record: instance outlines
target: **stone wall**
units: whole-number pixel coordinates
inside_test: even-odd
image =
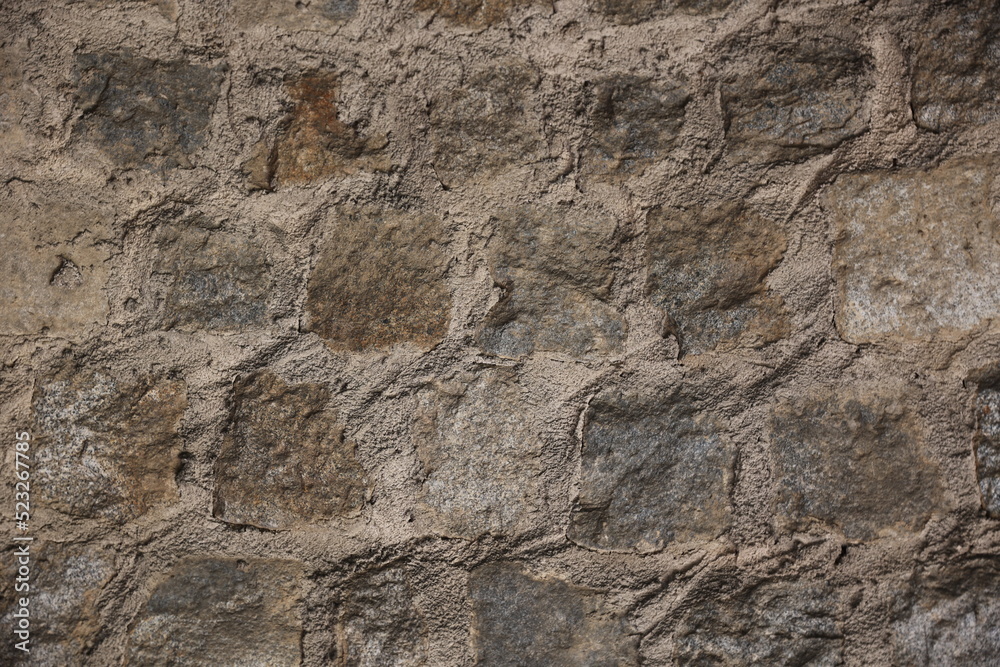
[[[28,659],[13,647],[15,541],[3,544],[0,662],[45,665],[615,666],[620,665],[993,665],[1000,652],[1000,6],[995,1],[853,0],[7,0],[0,11],[0,421],[4,429],[3,514],[13,536],[15,432],[31,432],[32,650]]]

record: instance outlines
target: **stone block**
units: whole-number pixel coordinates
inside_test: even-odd
[[[105,294],[114,239],[108,217],[84,198],[55,188],[48,193],[32,188],[24,190],[12,190],[0,196],[0,236],[4,249],[0,256],[0,270],[4,278],[0,288],[0,333],[29,335],[46,334],[77,340],[85,338],[89,328],[107,324],[108,304]]]
[[[584,424],[579,496],[573,507],[567,536],[575,542],[589,548],[619,551],[656,551],[670,543],[714,539],[729,527],[731,520],[729,496],[733,482],[734,451],[721,426],[712,415],[681,394],[646,396],[630,390],[606,389],[590,402]]]
[[[989,370],[978,378],[976,398],[976,430],[974,438],[974,445],[977,479],[983,508],[991,517],[1000,519],[1000,367]]]
[[[993,2],[984,0],[940,5],[929,21],[921,23],[913,60],[912,106],[915,123],[924,130],[941,131],[964,125],[972,127],[1000,119],[1000,19]]]
[[[266,369],[243,377],[234,384],[230,422],[221,450],[215,464],[214,515],[226,522],[249,525],[272,530],[288,528],[303,522],[314,522],[356,513],[364,503],[366,484],[365,475],[356,458],[354,444],[343,437],[343,429],[328,406],[330,391],[322,385],[308,383],[289,385]]]
[[[722,87],[722,103],[727,141],[734,158],[755,162],[796,161],[831,151],[845,141],[868,131],[870,107],[868,95],[872,85],[869,57],[845,43],[831,39],[819,39],[790,34],[774,37],[774,43],[753,49],[754,53],[733,56],[742,68]]]
[[[589,6],[592,11],[606,15],[617,23],[627,25],[637,24],[645,21],[669,16],[678,13],[683,14],[706,15],[722,11],[733,4],[733,0],[590,0]]]
[[[481,66],[469,73],[461,83],[440,94],[430,105],[431,138],[434,168],[438,178],[448,187],[538,161],[546,147],[539,120],[532,108],[533,96],[540,83],[540,76],[536,69],[525,61],[512,58]]]
[[[655,208],[648,213],[647,261],[649,268],[647,287],[653,301],[669,315],[682,352],[696,354],[713,351],[728,351],[741,346],[757,347],[778,340],[789,333],[788,316],[781,297],[767,290],[767,276],[780,263],[787,246],[787,237],[779,225],[737,204],[721,202],[713,208]]]
[[[923,423],[917,414],[907,408],[899,392],[858,386],[853,388],[817,389],[805,395],[781,402],[774,408],[772,418],[772,440],[779,526],[788,529],[806,529],[815,522],[840,530],[849,540],[869,540],[887,532],[919,531],[933,512],[943,508],[943,488],[938,466],[927,454]]]
[[[599,592],[579,587],[553,577],[536,577],[524,571],[516,564],[500,562],[481,566],[470,575],[469,588],[473,613],[473,641],[477,664],[499,667],[620,667],[638,665],[637,636],[632,635],[622,615],[609,608]]]
[[[154,586],[150,597],[136,619],[129,637],[127,664],[148,666],[213,667],[228,665],[279,667],[300,665],[302,622],[299,614],[300,590],[302,583],[301,567],[296,562],[279,560],[241,560],[198,556],[182,560]]]
[[[617,181],[642,174],[647,167],[665,158],[675,144],[684,122],[686,107],[690,97],[682,80],[656,80],[630,75],[600,79],[589,88],[589,126],[585,145],[581,154],[580,169],[584,176],[607,181]]]
[[[589,353],[614,354],[623,348],[627,326],[625,320],[607,301],[615,275],[619,237],[615,220],[606,215],[591,213],[585,214],[555,207],[523,209],[493,218],[494,233],[487,246],[490,270],[494,283],[503,290],[500,300],[491,309],[477,332],[478,345],[487,353],[514,358],[542,351],[559,352],[579,357]]]
[[[415,602],[415,585],[405,567],[391,567],[363,576],[348,587],[341,606],[339,628],[339,665],[350,667],[418,667],[428,665],[427,653],[428,631],[424,613]]]
[[[383,136],[362,137],[356,128],[342,121],[339,112],[340,84],[338,76],[331,72],[315,72],[290,81],[287,85],[287,91],[292,103],[292,109],[284,123],[273,150],[273,179],[280,184],[304,184],[331,177],[349,175],[362,170],[386,171],[390,168],[386,151],[387,139]],[[256,180],[270,182],[272,177],[269,172],[266,176],[256,176]]]
[[[473,539],[487,532],[510,534],[523,526],[529,514],[539,503],[539,460],[541,445],[537,428],[530,417],[533,409],[513,370],[496,368],[482,371],[476,375],[464,375],[440,385],[423,395],[415,416],[413,437],[423,469],[419,501],[424,521],[437,533]]]
[[[836,283],[836,324],[841,337],[854,344],[888,340],[925,342],[943,339],[958,338],[1000,316],[1000,290],[996,289],[996,277],[1000,272],[1000,220],[991,205],[997,193],[993,185],[994,163],[986,158],[950,162],[926,171],[916,170],[884,171],[841,176],[825,193],[822,206],[830,214],[835,230],[833,272]]]
[[[505,20],[516,10],[544,0],[414,0],[413,6],[416,11],[425,12],[433,12],[434,16],[439,16],[451,23],[476,28],[482,28],[492,26]]]
[[[78,88],[78,106],[82,114],[73,131],[76,135],[100,148],[119,166],[129,168],[144,166],[191,166],[190,157],[208,141],[208,129],[224,75],[223,66],[209,66],[180,61],[154,61],[125,51],[120,53],[90,53],[77,55],[75,74]]]
[[[420,348],[430,349],[440,342],[448,331],[451,309],[451,295],[445,278],[449,260],[443,249],[444,240],[441,222],[435,217],[424,214],[371,210],[339,213],[335,219],[334,228],[322,248],[309,282],[306,306],[309,330],[315,332],[333,348],[354,351],[385,349],[400,343],[410,343]]]
[[[186,389],[184,381],[146,375],[123,379],[102,371],[68,366],[39,384],[33,396],[34,432],[37,436],[33,477],[37,482],[39,504],[73,516],[100,518],[122,523],[142,515],[158,504],[175,502],[177,498],[175,475],[180,465],[179,454],[182,442],[177,428],[187,406]]]
[[[679,623],[675,636],[675,658],[678,665],[715,665],[729,667],[748,665],[813,665],[817,667],[831,667],[844,664],[844,636],[837,614],[837,601],[830,589],[822,584],[792,580],[767,583],[728,595],[703,595]]]
[[[252,27],[256,25],[274,25],[286,30],[294,31],[301,30],[334,30],[354,17],[358,8],[358,0],[318,0],[314,2],[306,3],[296,0],[243,0],[232,7],[238,25],[245,27]]]

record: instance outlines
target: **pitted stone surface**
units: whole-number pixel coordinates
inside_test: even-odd
[[[619,352],[624,344],[627,324],[624,319],[608,301],[617,263],[618,229],[611,216],[575,216],[562,207],[521,209],[492,219],[495,230],[487,248],[490,258],[489,266],[494,283],[503,290],[500,299],[488,313],[477,335],[480,346],[487,353],[514,358],[540,351],[550,351],[582,356],[591,353],[606,354]]]
[[[832,274],[836,281],[836,324],[842,338],[854,343],[896,340],[928,341],[955,338],[1000,316],[1000,290],[996,290],[996,277],[1000,272],[1000,220],[992,207],[996,192],[993,186],[994,162],[985,158],[948,162],[934,169],[842,175],[827,191],[822,201],[836,229]]]
[[[820,583],[797,581],[775,581],[727,596],[707,595],[697,601],[678,627],[675,637],[675,657],[677,665],[716,665],[728,667],[747,665],[814,665],[818,667],[831,667],[845,664],[843,652],[844,633],[837,615],[837,600],[830,588]]]
[[[364,576],[347,590],[341,607],[339,627],[340,633],[339,640],[340,664],[350,667],[415,667],[428,665],[427,650],[427,622],[421,609],[416,605],[414,585],[404,567],[391,567]]]
[[[14,589],[16,567],[4,568],[4,574],[11,584],[4,587],[2,620],[7,627],[14,628],[17,620],[13,615],[18,608],[15,602],[20,597],[28,597],[30,617],[30,665],[42,667],[63,667],[76,663],[79,655],[94,645],[102,626],[99,601],[105,587],[116,573],[114,548],[63,543],[32,543],[29,550],[36,574],[28,581],[29,589],[18,591]],[[22,664],[23,653],[16,649],[13,639],[0,645],[0,660],[9,665]],[[15,550],[4,554],[5,563],[13,565],[17,563],[18,556]]]
[[[759,63],[755,75],[739,74],[723,86],[722,97],[727,141],[736,158],[757,162],[780,160],[800,160],[832,150],[845,141],[864,133],[869,127],[871,77],[868,57],[849,45],[833,39],[817,40],[790,35],[787,42],[770,43],[754,56]]]
[[[246,561],[198,556],[181,561],[157,584],[137,619],[129,637],[128,664],[158,666],[175,665],[184,667],[230,665],[281,667],[300,665],[302,624],[298,607],[301,587],[301,567],[293,561],[252,559]]]
[[[982,504],[987,513],[994,518],[1000,518],[1000,367],[977,381],[976,406],[976,433],[974,442],[977,478]]]
[[[132,168],[158,164],[164,166],[190,166],[193,154],[207,142],[209,125],[224,75],[224,68],[181,61],[158,62],[125,51],[120,53],[88,53],[77,56],[78,106],[82,114],[75,131],[77,135],[101,149],[120,166]]]
[[[682,353],[698,354],[715,350],[728,351],[740,346],[759,347],[787,335],[789,328],[788,318],[781,297],[767,290],[767,276],[780,262],[787,246],[786,237],[780,226],[737,204],[721,203],[718,207],[707,209],[656,208],[648,214],[647,260],[649,265],[648,289],[654,302],[664,310],[672,321],[671,327],[678,338]]]
[[[215,467],[214,515],[226,522],[270,529],[287,529],[301,522],[313,522],[354,513],[362,507],[366,486],[365,475],[356,459],[354,444],[343,437],[343,427],[337,422],[335,413],[328,409],[330,391],[318,383],[289,385],[267,370],[254,373],[234,383],[230,424]]]
[[[511,563],[495,563],[480,567],[470,575],[469,588],[473,611],[473,639],[477,664],[516,667],[626,667],[638,664],[635,636],[629,636],[629,629],[622,617],[606,607],[600,593],[575,586],[559,579],[535,577]]]
[[[429,108],[434,171],[438,178],[448,187],[532,163],[540,157],[544,147],[540,121],[532,107],[534,94],[540,83],[540,75],[532,65],[521,59],[507,58],[472,70],[460,84],[446,91],[441,91]]]
[[[665,158],[674,145],[683,124],[687,105],[690,98],[683,81],[651,79],[632,75],[623,75],[597,81],[590,88],[589,113],[590,123],[586,144],[581,157],[581,170],[584,175],[602,180],[620,181],[632,176],[641,175],[647,167]]]
[[[538,502],[540,440],[534,421],[525,417],[530,414],[532,402],[518,383],[516,371],[497,368],[482,371],[477,375],[465,374],[440,384],[422,397],[414,422],[413,435],[423,469],[420,503],[432,528],[442,534],[474,538],[486,532],[508,534],[517,530],[527,519],[527,515]]]
[[[178,496],[175,479],[182,442],[177,429],[187,405],[186,388],[184,381],[146,375],[124,381],[105,373],[70,366],[37,387],[34,394],[33,408],[37,438],[34,476],[38,489],[35,496],[41,504],[73,516],[107,519],[121,523],[142,515],[159,504],[175,502]]]
[[[368,210],[337,213],[309,281],[306,308],[309,317],[308,326],[334,348],[355,351],[386,348],[405,342],[427,349],[439,343],[447,332],[451,315],[451,296],[444,277],[449,264],[442,247],[444,241],[440,219],[426,214]]]
[[[196,330],[204,329],[222,332],[242,332],[248,328],[265,324],[272,283],[270,262],[256,240],[246,235],[222,230],[219,225],[202,218],[167,224],[157,231],[156,242],[158,253],[153,268],[153,281],[158,284],[158,316],[160,326],[165,329]]]
[[[547,0],[414,0],[413,6],[415,10],[423,12],[432,12],[434,16],[439,16],[453,23],[470,27],[482,28],[497,24],[505,20],[517,9],[528,6],[534,3],[542,3]]]
[[[41,188],[13,189],[0,194],[0,240],[3,244],[0,260],[0,334],[33,334],[48,333],[78,341],[91,326],[105,325],[108,315],[108,301],[104,290],[110,275],[109,265],[115,238],[107,215],[77,194],[66,192],[43,192]]]
[[[239,24],[248,27],[260,24],[273,24],[287,30],[332,29],[350,20],[356,14],[358,7],[358,0],[319,0],[307,4],[297,0],[244,0],[232,7]]]
[[[607,15],[617,23],[621,24],[630,25],[653,19],[669,16],[675,13],[700,15],[719,12],[733,4],[733,0],[590,0],[590,6],[591,10]]]
[[[924,667],[939,666],[989,665],[995,663],[1000,651],[1000,572],[987,567],[977,571],[958,571],[951,573],[953,580],[920,587],[912,603],[892,625],[896,664],[917,665]]]
[[[273,160],[273,178],[280,184],[302,184],[333,176],[344,176],[360,170],[386,170],[389,166],[384,150],[388,139],[382,136],[361,137],[355,128],[342,122],[339,113],[340,83],[337,74],[330,72],[315,72],[290,81],[287,86],[293,109],[268,161]],[[272,168],[268,164],[266,175],[257,175],[257,181],[270,184]]]
[[[774,408],[772,438],[775,461],[774,475],[778,485],[777,502],[779,524],[789,529],[806,528],[815,521],[841,530],[848,539],[867,540],[888,532],[919,530],[933,512],[944,508],[942,483],[937,464],[926,455],[924,428],[918,416],[904,407],[901,396],[892,392],[845,387],[838,390],[816,390],[813,394],[781,402]]]
[[[723,533],[731,523],[729,495],[733,479],[734,452],[720,423],[706,410],[697,408],[688,398],[676,393],[665,396],[646,396],[633,390],[609,389],[592,399],[584,420],[580,491],[572,511],[568,533],[570,540],[592,549],[654,551],[672,542],[713,539]]]
[[[941,5],[936,13],[920,30],[920,37],[914,58],[914,74],[911,93],[914,118],[919,127],[934,131],[943,131],[965,126],[972,127],[1000,119],[1000,103],[997,96],[1000,91],[1000,19],[994,2],[981,1]]]

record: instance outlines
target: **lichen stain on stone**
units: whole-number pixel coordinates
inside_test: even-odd
[[[389,169],[388,160],[384,151],[387,141],[385,137],[361,137],[356,129],[344,123],[340,118],[338,107],[340,91],[339,76],[329,72],[307,74],[288,83],[287,90],[293,104],[292,112],[286,120],[286,126],[277,141],[274,177],[278,183],[308,183],[325,177],[349,175],[363,169],[383,171]]]
[[[234,383],[231,415],[223,445],[214,466],[215,481],[213,515],[228,523],[250,525],[272,530],[289,528],[299,524],[350,516],[362,507],[367,486],[365,475],[355,456],[355,444],[343,437],[343,427],[328,406],[331,392],[323,386],[309,383],[289,385],[267,370],[248,375]]]
[[[782,297],[767,289],[767,276],[779,265],[787,246],[786,236],[779,225],[736,203],[721,203],[713,208],[654,208],[648,215],[647,261],[649,268],[647,288],[654,303],[665,311],[672,321],[683,354],[699,354],[712,351],[729,351],[739,347],[760,347],[788,335],[790,327]]]
[[[443,250],[443,232],[440,220],[430,215],[378,210],[361,210],[336,213],[327,242],[320,249],[319,258],[309,280],[306,307],[309,330],[315,332],[335,349],[354,351],[385,349],[400,343],[409,343],[426,350],[440,342],[448,330],[451,314],[451,295],[445,279],[448,263]]]

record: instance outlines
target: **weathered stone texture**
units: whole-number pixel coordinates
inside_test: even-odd
[[[979,380],[976,398],[976,431],[974,443],[977,478],[983,507],[992,518],[1000,518],[1000,368]]]
[[[819,667],[831,667],[844,664],[843,648],[844,636],[837,618],[837,601],[830,588],[821,584],[798,581],[774,581],[728,596],[704,595],[679,624],[675,637],[675,658],[678,665],[716,665],[726,667],[739,667],[745,665],[809,665]]]
[[[195,557],[180,561],[155,588],[137,619],[129,637],[128,664],[148,666],[204,666],[235,665],[261,667],[295,666],[300,664],[302,624],[298,610],[301,582],[301,568],[296,562],[276,560],[238,560]]]
[[[269,371],[258,371],[234,383],[230,423],[215,467],[214,516],[231,523],[252,525],[268,529],[285,529],[301,522],[319,521],[356,512],[363,504],[366,485],[365,476],[355,456],[355,445],[343,438],[343,427],[337,422],[335,413],[327,409],[331,392],[319,384],[288,385]]]
[[[344,123],[339,116],[340,81],[337,75],[331,72],[315,72],[290,81],[287,87],[293,108],[266,164],[267,174],[254,176],[255,181],[269,183],[271,179],[271,161],[273,161],[273,178],[279,183],[307,183],[331,176],[344,176],[363,170],[388,170],[389,164],[385,150],[387,139],[383,136],[361,137],[355,127]]]
[[[109,262],[114,241],[109,220],[101,211],[68,194],[44,193],[35,189],[0,194],[0,237],[3,247],[0,257],[0,333],[30,335],[44,333],[76,340],[83,338],[90,326],[107,324],[108,302],[104,291],[109,277]]]
[[[729,495],[733,479],[734,452],[720,423],[684,395],[645,396],[629,390],[613,389],[602,392],[591,401],[585,418],[579,496],[573,507],[568,534],[574,542],[590,548],[648,551],[659,550],[669,543],[716,538],[731,524]]]
[[[500,300],[491,308],[477,334],[480,347],[488,353],[515,358],[543,350],[579,356],[589,353],[608,354],[619,352],[624,344],[626,325],[624,318],[607,302],[615,275],[618,234],[614,219],[601,214],[579,215],[562,208],[522,209],[494,218],[495,232],[487,247],[491,277],[503,291]]]
[[[942,131],[963,124],[974,126],[1000,119],[1000,15],[994,2],[980,1],[940,5],[933,17],[920,28],[920,37],[913,56],[912,103],[914,119],[919,127],[934,131]]]
[[[289,30],[332,29],[350,20],[356,14],[358,7],[358,0],[319,0],[309,3],[304,3],[298,0],[243,0],[232,7],[238,23],[243,26],[250,27],[259,24],[273,24]]]
[[[77,56],[76,75],[78,86],[78,106],[82,113],[74,133],[100,148],[121,167],[135,167],[148,165],[173,166],[191,166],[190,157],[208,140],[208,128],[224,74],[222,68],[180,61],[158,62],[126,52],[118,53],[90,53]]]
[[[779,526],[789,529],[804,529],[816,521],[838,529],[849,539],[867,540],[887,532],[920,530],[933,511],[944,509],[943,488],[937,464],[927,457],[922,423],[914,412],[905,408],[899,395],[888,391],[873,391],[847,388],[835,391],[815,390],[809,395],[779,403],[773,410],[772,433]]]
[[[608,16],[620,24],[630,25],[676,13],[691,14],[709,14],[721,11],[733,3],[733,0],[590,0],[590,9]]]
[[[840,335],[853,344],[886,340],[929,340],[960,336],[1000,315],[1000,294],[995,277],[1000,273],[1000,221],[992,208],[994,162],[984,159],[955,161],[927,171],[907,170],[841,176],[826,192],[822,205],[830,213],[836,232],[832,271],[837,285],[836,322]]]
[[[178,426],[187,404],[186,387],[184,381],[144,375],[126,381],[102,372],[68,367],[37,387],[34,394],[33,407],[37,440],[35,448],[36,461],[33,479],[37,481],[35,496],[41,504],[70,515],[124,522],[144,514],[157,504],[173,502],[177,496],[175,474],[179,466],[180,439]]]
[[[413,436],[423,468],[421,505],[434,529],[442,534],[473,538],[487,532],[512,533],[525,521],[527,513],[538,503],[540,438],[530,416],[531,405],[514,372],[506,369],[489,369],[475,375],[464,375],[440,385],[423,397],[415,417]]]
[[[953,573],[954,581],[944,582],[939,586],[924,587],[904,614],[893,623],[894,656],[895,664],[929,667],[946,667],[983,666],[996,664],[1000,651],[1000,572],[984,569],[979,571]]]
[[[572,585],[559,579],[535,577],[510,562],[481,566],[470,575],[469,586],[473,609],[473,641],[478,665],[525,667],[624,667],[638,664],[637,637],[629,635],[629,629],[621,616],[606,606],[600,593]]]
[[[345,594],[340,613],[338,654],[339,660],[336,664],[348,667],[415,667],[428,665],[427,654],[428,630],[426,620],[414,600],[416,592],[405,567],[391,567],[364,576],[349,587]]]
[[[448,262],[442,247],[444,239],[440,221],[432,216],[391,211],[356,211],[337,214],[334,230],[323,246],[309,282],[306,309],[309,316],[308,327],[334,348],[356,351],[388,348],[395,344],[407,342],[428,349],[439,343],[447,332],[450,320],[451,296],[445,278]]]
[[[13,635],[0,646],[0,662],[11,665],[24,664],[41,667],[64,667],[78,663],[79,657],[93,646],[102,627],[98,598],[115,573],[114,549],[83,545],[33,542],[29,549],[35,574],[30,578],[28,591],[14,591],[15,568],[4,572],[10,594],[4,596],[3,623],[8,628],[14,628],[16,623],[12,615],[17,608],[15,600],[21,596],[29,599],[30,624],[30,663],[19,662],[25,655],[13,647]],[[5,564],[17,564],[17,556],[11,552],[4,552]]]
[[[433,166],[438,178],[449,187],[481,176],[494,175],[512,167],[528,164],[538,159],[545,146],[539,122],[532,108],[533,92],[540,84],[540,77],[535,68],[525,61],[511,58],[474,69],[459,85],[441,93],[430,105],[430,114]]]
[[[503,21],[510,16],[513,11],[546,0],[414,0],[413,6],[415,10],[433,12],[434,15],[442,17],[453,23],[470,27],[486,27],[494,25]]]
[[[868,97],[872,85],[868,58],[847,44],[831,39],[820,40],[791,36],[788,42],[778,41],[775,46],[760,48],[756,68],[752,73],[742,71],[722,86],[722,99],[727,141],[736,157],[753,161],[799,160],[832,150],[846,140],[864,133],[868,129],[870,104]],[[746,57],[742,51],[738,62],[743,63]]]
[[[715,350],[728,351],[740,346],[759,346],[776,341],[789,333],[788,317],[781,297],[767,290],[766,277],[780,262],[787,246],[786,236],[778,225],[737,204],[723,203],[711,209],[655,208],[648,214],[647,260],[649,267],[647,288],[655,304],[664,309],[672,322],[670,326],[677,337],[683,353],[698,354]]]
[[[212,330],[220,332],[240,332],[265,323],[272,284],[270,263],[258,241],[243,234],[224,231],[218,225],[203,218],[164,225],[156,234],[156,254],[153,266],[154,281],[164,284],[158,295],[158,324],[165,329],[177,328],[183,330]]]
[[[619,180],[642,174],[649,165],[665,158],[676,142],[684,120],[686,107],[690,97],[683,81],[656,80],[630,75],[622,75],[616,77],[601,79],[590,87],[589,127],[585,146],[581,156],[581,174],[603,180]]]

